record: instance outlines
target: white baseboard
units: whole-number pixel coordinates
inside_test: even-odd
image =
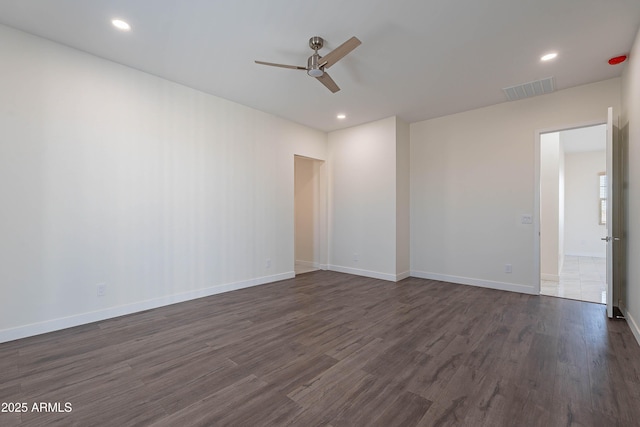
[[[490,281],[479,279],[462,277],[419,271],[411,271],[410,275],[413,277],[420,278],[443,281],[458,284],[475,286],[494,289],[528,294],[537,295],[535,287],[525,285],[502,282]]]
[[[400,281],[405,279],[411,276],[410,271],[406,271],[401,273],[396,274],[396,280],[394,281]]]
[[[598,252],[574,252],[570,253],[565,253],[564,255],[565,257],[569,256],[582,257],[605,258],[606,258],[606,253]]]
[[[640,345],[640,329],[637,322],[635,320],[631,315],[626,308],[623,307],[623,313],[632,332],[635,338],[639,345]]]
[[[295,264],[298,265],[310,268],[315,268],[320,269],[320,265],[318,262],[299,260],[295,260]]]
[[[6,329],[0,331],[0,343],[6,342],[68,328],[130,314],[138,312],[196,299],[226,292],[288,279],[296,277],[293,271],[279,274],[267,276],[226,284],[218,285],[207,288],[162,297],[92,312],[84,313],[62,318],[52,319],[47,321]]]
[[[559,275],[541,273],[541,280],[555,281],[558,282],[559,280]]]
[[[373,271],[348,267],[333,265],[329,265],[328,268],[330,271],[334,271],[344,273],[373,278],[383,280],[395,282],[401,280],[406,277],[409,277],[409,272],[406,272],[407,276],[401,277],[406,273],[398,274],[392,274]]]
[[[321,270],[328,270],[329,266],[326,264],[321,264],[317,262],[308,261],[300,260],[296,260],[295,263],[297,265],[304,266],[302,267],[315,268]]]

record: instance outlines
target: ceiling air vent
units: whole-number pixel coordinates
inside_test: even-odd
[[[553,92],[555,88],[553,77],[546,78],[526,83],[514,86],[503,88],[504,93],[509,101],[513,101],[549,93]]]

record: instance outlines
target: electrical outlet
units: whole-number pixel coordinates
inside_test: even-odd
[[[271,259],[266,259],[265,268],[269,269],[271,266]]]
[[[512,265],[510,264],[505,264],[505,273],[512,273]]]
[[[533,222],[533,216],[530,214],[522,214],[521,217],[521,224],[532,224]]]
[[[359,258],[358,253],[354,253],[353,256],[353,260],[354,262],[358,262]]]
[[[104,297],[106,294],[106,283],[101,283],[97,285],[97,297]]]

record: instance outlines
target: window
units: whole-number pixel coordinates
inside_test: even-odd
[[[606,213],[607,205],[606,207],[607,193],[607,177],[605,172],[598,173],[599,183],[599,225],[606,225]]]

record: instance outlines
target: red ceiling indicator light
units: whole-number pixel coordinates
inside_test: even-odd
[[[623,55],[615,57],[614,57],[608,60],[608,63],[611,65],[615,65],[619,64],[623,62],[627,59],[627,55]]]

